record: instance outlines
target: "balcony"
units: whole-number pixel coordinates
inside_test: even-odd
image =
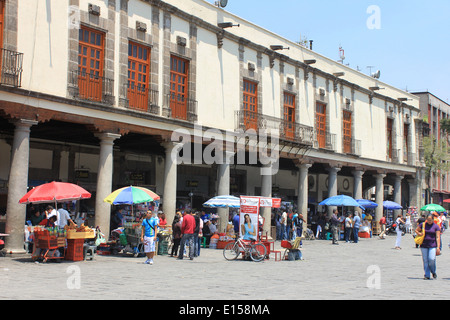
[[[159,104],[158,106],[159,92],[156,90],[149,89],[147,88],[143,88],[139,86],[135,86],[133,83],[129,84],[128,83],[123,86],[123,92],[122,96],[126,98],[125,106],[129,109],[145,112],[157,115],[159,115]]]
[[[352,155],[361,156],[361,140],[359,140],[352,138],[344,137],[343,140],[343,153]]]
[[[314,137],[315,135],[314,142],[314,148],[319,149],[323,149],[331,151],[336,151],[336,134],[331,134],[333,133],[326,132],[323,134],[319,134],[317,130],[314,130]]]
[[[246,131],[253,128],[257,132],[261,129],[273,129],[278,130],[280,139],[297,143],[304,145],[313,145],[314,132],[313,128],[298,123],[286,121],[282,119],[245,110],[241,110],[235,112],[235,129]]]
[[[23,60],[23,53],[21,53],[1,48],[1,55],[0,59],[1,67],[0,84],[10,86],[17,87],[21,87],[21,83]]]
[[[69,91],[72,96],[78,99],[109,104],[114,104],[114,80],[96,75],[77,70],[70,72],[69,77]]]
[[[387,149],[386,161],[394,163],[399,163],[400,156],[401,152],[401,149],[393,149],[391,150]]]
[[[166,94],[164,98],[163,116],[174,119],[184,120],[193,123],[197,122],[197,107],[198,103],[196,100],[179,95],[175,96],[174,94]]]

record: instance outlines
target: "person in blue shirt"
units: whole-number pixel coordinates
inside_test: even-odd
[[[232,223],[233,223],[234,231],[236,235],[239,233],[240,214],[238,213],[237,212],[233,218]]]
[[[155,251],[155,247],[157,234],[157,227],[160,219],[152,217],[152,210],[148,210],[146,215],[142,222],[141,240],[144,244],[144,252],[146,253],[147,259],[144,264],[153,264],[153,259]]]
[[[354,243],[358,243],[359,237],[358,239],[358,234],[360,226],[361,226],[361,219],[358,214],[359,213],[355,211],[354,215],[353,216],[353,227]]]
[[[247,214],[245,214],[244,219],[245,220],[241,230],[244,235],[243,239],[246,240],[256,240],[256,233],[255,226],[252,224],[250,216]]]

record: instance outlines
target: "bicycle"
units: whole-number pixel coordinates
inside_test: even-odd
[[[237,259],[241,252],[244,254],[244,257],[250,257],[254,262],[259,262],[265,259],[267,251],[266,247],[260,243],[256,243],[253,239],[251,243],[245,243],[241,238],[237,238],[235,242],[227,244],[224,249],[223,254],[226,260],[231,261]]]

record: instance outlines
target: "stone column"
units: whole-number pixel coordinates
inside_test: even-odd
[[[165,149],[165,160],[164,183],[164,189],[162,198],[163,202],[163,210],[165,214],[168,224],[172,224],[176,211],[176,205],[177,183],[177,169],[178,147],[182,145],[179,143],[169,141],[162,144]]]
[[[398,204],[402,205],[402,189],[401,184],[404,177],[405,176],[397,176],[395,177],[394,190],[394,202],[398,203]],[[401,210],[395,210],[395,213],[396,215],[401,213]]]
[[[355,200],[362,199],[362,191],[363,193],[362,186],[362,176],[364,175],[364,171],[360,170],[354,170],[352,172],[354,179],[354,184],[353,197]],[[358,207],[357,207],[354,209],[360,213],[362,212],[362,209]]]
[[[416,179],[417,195],[417,206],[419,210],[424,204],[425,206],[425,200],[422,196],[424,189],[425,169],[423,168],[419,169],[417,169]]]
[[[327,169],[329,173],[328,182],[328,197],[332,197],[337,195],[337,173],[342,169],[338,167],[332,167]],[[328,206],[328,218],[331,218],[333,210],[333,209],[337,208],[334,206]]]
[[[226,195],[230,195],[230,165],[231,161],[234,156],[234,152],[224,151],[223,162],[224,163],[218,164],[217,169],[218,167],[217,174],[217,181],[218,185],[217,190],[217,195],[219,196]],[[226,228],[228,224],[229,208],[218,208],[217,210],[219,217],[219,232],[226,232]]]
[[[310,167],[311,169],[312,164],[298,164],[299,169],[298,190],[298,196],[297,203],[298,213],[303,215],[304,219],[307,221],[308,218],[308,172]],[[307,222],[306,223],[303,224],[304,230],[307,228]]]
[[[409,188],[409,205],[413,207],[418,207],[418,198],[417,200],[418,195],[417,192],[418,190],[416,181],[418,180],[414,179],[407,179],[408,184]]]
[[[7,204],[5,232],[10,235],[6,237],[5,246],[6,251],[15,254],[22,254],[26,253],[24,246],[24,228],[26,216],[26,205],[19,204],[19,200],[27,193],[28,181],[30,142],[30,130],[31,126],[35,125],[39,122],[22,119],[15,121],[15,128],[11,154],[11,164],[8,183],[8,189]]]
[[[271,198],[272,196],[272,174],[266,174],[261,176],[261,196]],[[272,208],[270,207],[262,207],[264,208],[260,208],[260,213],[262,217],[263,217],[265,222],[264,223],[262,234],[265,235],[267,231],[268,236],[269,234],[270,236],[271,226],[271,216]],[[267,173],[269,172],[269,168],[271,169],[272,164],[269,164],[263,168],[268,170],[262,170]]]
[[[96,135],[100,140],[100,146],[99,163],[97,177],[97,181],[95,205],[95,226],[99,226],[102,233],[108,238],[110,233],[110,226],[111,204],[104,202],[104,200],[112,191],[113,163],[113,150],[114,140],[120,138],[120,135],[111,133],[101,133]]]
[[[375,217],[375,221],[379,221],[383,215],[383,209],[384,191],[384,187],[383,180],[386,176],[386,174],[381,174],[381,173],[375,175],[376,181],[376,195],[375,193],[376,202],[378,205],[377,209],[376,207]]]

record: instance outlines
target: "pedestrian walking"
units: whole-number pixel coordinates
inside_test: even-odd
[[[359,239],[358,235],[360,226],[361,226],[361,219],[359,216],[358,212],[355,212],[353,215],[353,231],[354,243],[358,243]]]
[[[412,233],[412,229],[411,216],[409,213],[406,213],[405,232],[408,233]]]
[[[351,217],[351,214],[347,214],[347,216],[345,220],[345,239],[346,243],[349,243],[350,241],[350,236],[352,232],[352,227],[353,225]]]
[[[287,239],[286,235],[287,223],[287,213],[284,211],[282,214],[280,223],[281,227],[281,240],[285,240]]]
[[[338,245],[339,232],[338,228],[339,228],[340,221],[338,217],[337,216],[337,209],[334,209],[333,212],[332,216],[330,220],[332,236],[332,244]]]
[[[179,216],[175,215],[172,225],[172,230],[173,244],[171,252],[170,257],[178,256],[177,255],[181,240],[182,235],[181,232],[181,220]]]
[[[195,220],[196,224],[194,232],[194,257],[198,257],[200,255],[200,251],[202,234],[203,225],[203,221],[200,217],[200,213],[198,212],[197,211],[194,215]]]
[[[401,243],[403,228],[402,226],[405,222],[402,217],[403,216],[399,214],[396,220],[396,229],[395,229],[397,234],[395,248],[396,249],[398,250],[401,249]]]
[[[303,223],[306,222],[303,216],[304,215],[300,213],[294,218],[293,223],[295,231],[296,237],[302,237],[303,233]]]
[[[179,254],[177,259],[181,260],[183,259],[184,251],[186,244],[188,245],[189,249],[189,254],[190,260],[194,260],[194,233],[196,224],[195,222],[195,218],[190,214],[190,210],[186,210],[182,212],[183,220],[181,228],[182,236],[180,245]]]
[[[147,257],[145,264],[153,265],[153,259],[155,251],[155,247],[157,234],[157,227],[159,222],[159,218],[154,218],[150,209],[146,215],[142,222],[141,240],[144,244],[144,251]]]
[[[381,234],[380,232],[379,237],[381,239],[385,239],[386,235],[386,217],[384,216],[382,216],[379,221],[380,226],[381,230]]]
[[[429,214],[425,222],[417,226],[416,233],[419,236],[423,236],[424,231],[425,235],[423,242],[420,246],[425,274],[424,275],[424,280],[431,280],[431,274],[435,280],[437,278],[436,267],[436,256],[441,254],[440,253],[439,245],[440,241],[440,228],[434,221],[433,215]]]
[[[316,239],[325,239],[325,237],[326,231],[325,233],[326,218],[324,214],[319,214],[317,230],[316,237]]]

